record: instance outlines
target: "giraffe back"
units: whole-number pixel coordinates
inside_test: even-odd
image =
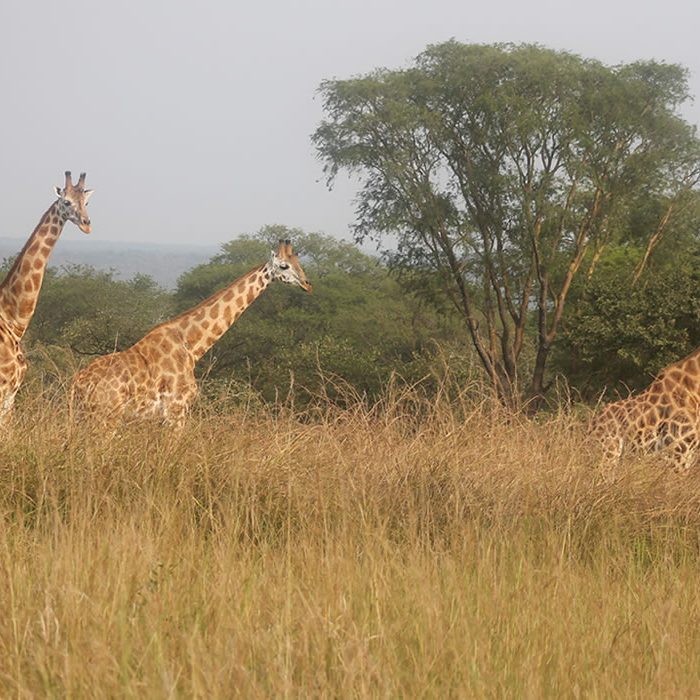
[[[197,391],[194,375],[195,358],[184,342],[181,331],[172,327],[157,327],[132,347],[123,351],[100,357],[76,374],[72,384],[71,401],[76,408],[109,421],[120,418],[156,418],[168,423],[181,423]]]

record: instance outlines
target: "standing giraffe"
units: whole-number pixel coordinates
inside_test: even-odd
[[[677,471],[687,471],[697,459],[700,445],[700,348],[688,356],[670,365],[661,371],[648,388],[640,393],[607,405],[592,419],[589,434],[602,445],[605,461],[611,464],[618,462],[627,449],[649,452],[665,450]]]
[[[273,251],[269,261],[255,268],[195,307],[157,326],[130,348],[98,358],[81,370],[73,380],[70,403],[108,422],[113,422],[122,417],[157,418],[169,425],[182,427],[187,412],[198,391],[194,373],[195,364],[241,315],[252,302],[275,280],[298,286],[310,293],[312,288],[292,248],[290,240],[280,241],[277,253]]]
[[[74,222],[84,233],[90,233],[91,226],[86,207],[92,191],[84,189],[85,173],[81,173],[78,182],[73,186],[68,170],[65,174],[65,184],[63,189],[55,187],[58,198],[44,214],[0,286],[0,420],[8,414],[12,407],[15,396],[23,380],[27,367],[20,343],[35,310],[49,256],[61,233],[66,221]]]

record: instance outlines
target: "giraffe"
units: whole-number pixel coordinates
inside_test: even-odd
[[[677,472],[686,472],[696,461],[700,444],[700,347],[693,353],[663,369],[646,389],[638,394],[606,405],[591,421],[589,433],[602,447],[605,461],[609,464],[617,463],[627,449],[650,452],[663,450]]]
[[[10,269],[0,287],[0,421],[6,418],[12,408],[16,394],[23,380],[27,367],[20,343],[34,313],[49,257],[67,220],[73,222],[85,233],[91,233],[91,224],[86,207],[93,190],[84,189],[86,173],[81,173],[78,182],[73,186],[70,171],[65,171],[65,186],[55,188],[58,198],[44,214]]]
[[[310,293],[312,289],[289,240],[280,241],[277,252],[272,252],[269,261],[258,266],[189,310],[157,326],[130,348],[95,359],[75,376],[71,389],[71,405],[112,425],[122,418],[154,418],[177,428],[182,427],[188,410],[198,391],[194,373],[195,364],[274,280],[298,286]]]

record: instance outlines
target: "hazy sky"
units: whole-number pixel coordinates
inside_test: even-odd
[[[353,186],[342,181],[329,193],[309,139],[322,117],[316,90],[323,78],[346,78],[380,67],[404,67],[428,45],[453,38],[463,42],[533,42],[613,63],[652,58],[685,64],[691,71],[691,91],[700,96],[699,3],[695,0],[590,0],[575,2],[564,0],[422,0],[283,1],[143,0],[137,2],[0,0],[0,154],[1,235],[27,237],[52,199],[52,185],[63,183],[63,170],[88,171],[88,185],[97,190],[90,204],[94,236],[104,240],[217,244],[270,223],[280,223],[348,238],[353,214]],[[693,122],[700,123],[700,102],[689,106],[684,114]],[[70,225],[64,236],[83,236]]]

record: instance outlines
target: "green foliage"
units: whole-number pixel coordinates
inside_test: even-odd
[[[522,358],[528,333],[536,345],[529,392],[537,398],[546,391],[545,368],[565,315],[567,298],[586,261],[597,261],[606,245],[620,241],[626,231],[619,225],[642,200],[659,204],[644,214],[645,227],[634,232],[649,257],[697,181],[700,170],[700,145],[692,128],[678,116],[677,109],[688,97],[687,72],[679,66],[649,62],[610,67],[572,54],[526,45],[465,45],[452,41],[428,48],[407,71],[378,71],[355,79],[325,81],[321,86],[326,116],[313,138],[330,180],[342,169],[361,175],[364,184],[358,200],[357,237],[397,235],[399,247],[388,254],[394,267],[409,271],[404,280],[415,290],[440,292],[459,312],[487,374],[505,400],[517,393],[516,376],[524,376]]]
[[[582,289],[576,290],[572,298],[572,310],[557,348],[554,364],[586,398],[593,399],[605,392],[610,396],[642,388],[664,367],[689,353],[700,344],[700,249],[696,247],[654,266],[637,284],[632,284],[632,275],[640,257],[639,249],[618,248],[611,250],[599,266],[593,279]]]
[[[169,296],[149,276],[139,275],[128,281],[116,280],[112,272],[99,271],[87,266],[70,266],[59,272],[49,269],[45,278],[36,311],[26,337],[29,344],[60,345],[69,347],[79,354],[104,354],[129,347],[155,325],[169,316],[171,312]]]

